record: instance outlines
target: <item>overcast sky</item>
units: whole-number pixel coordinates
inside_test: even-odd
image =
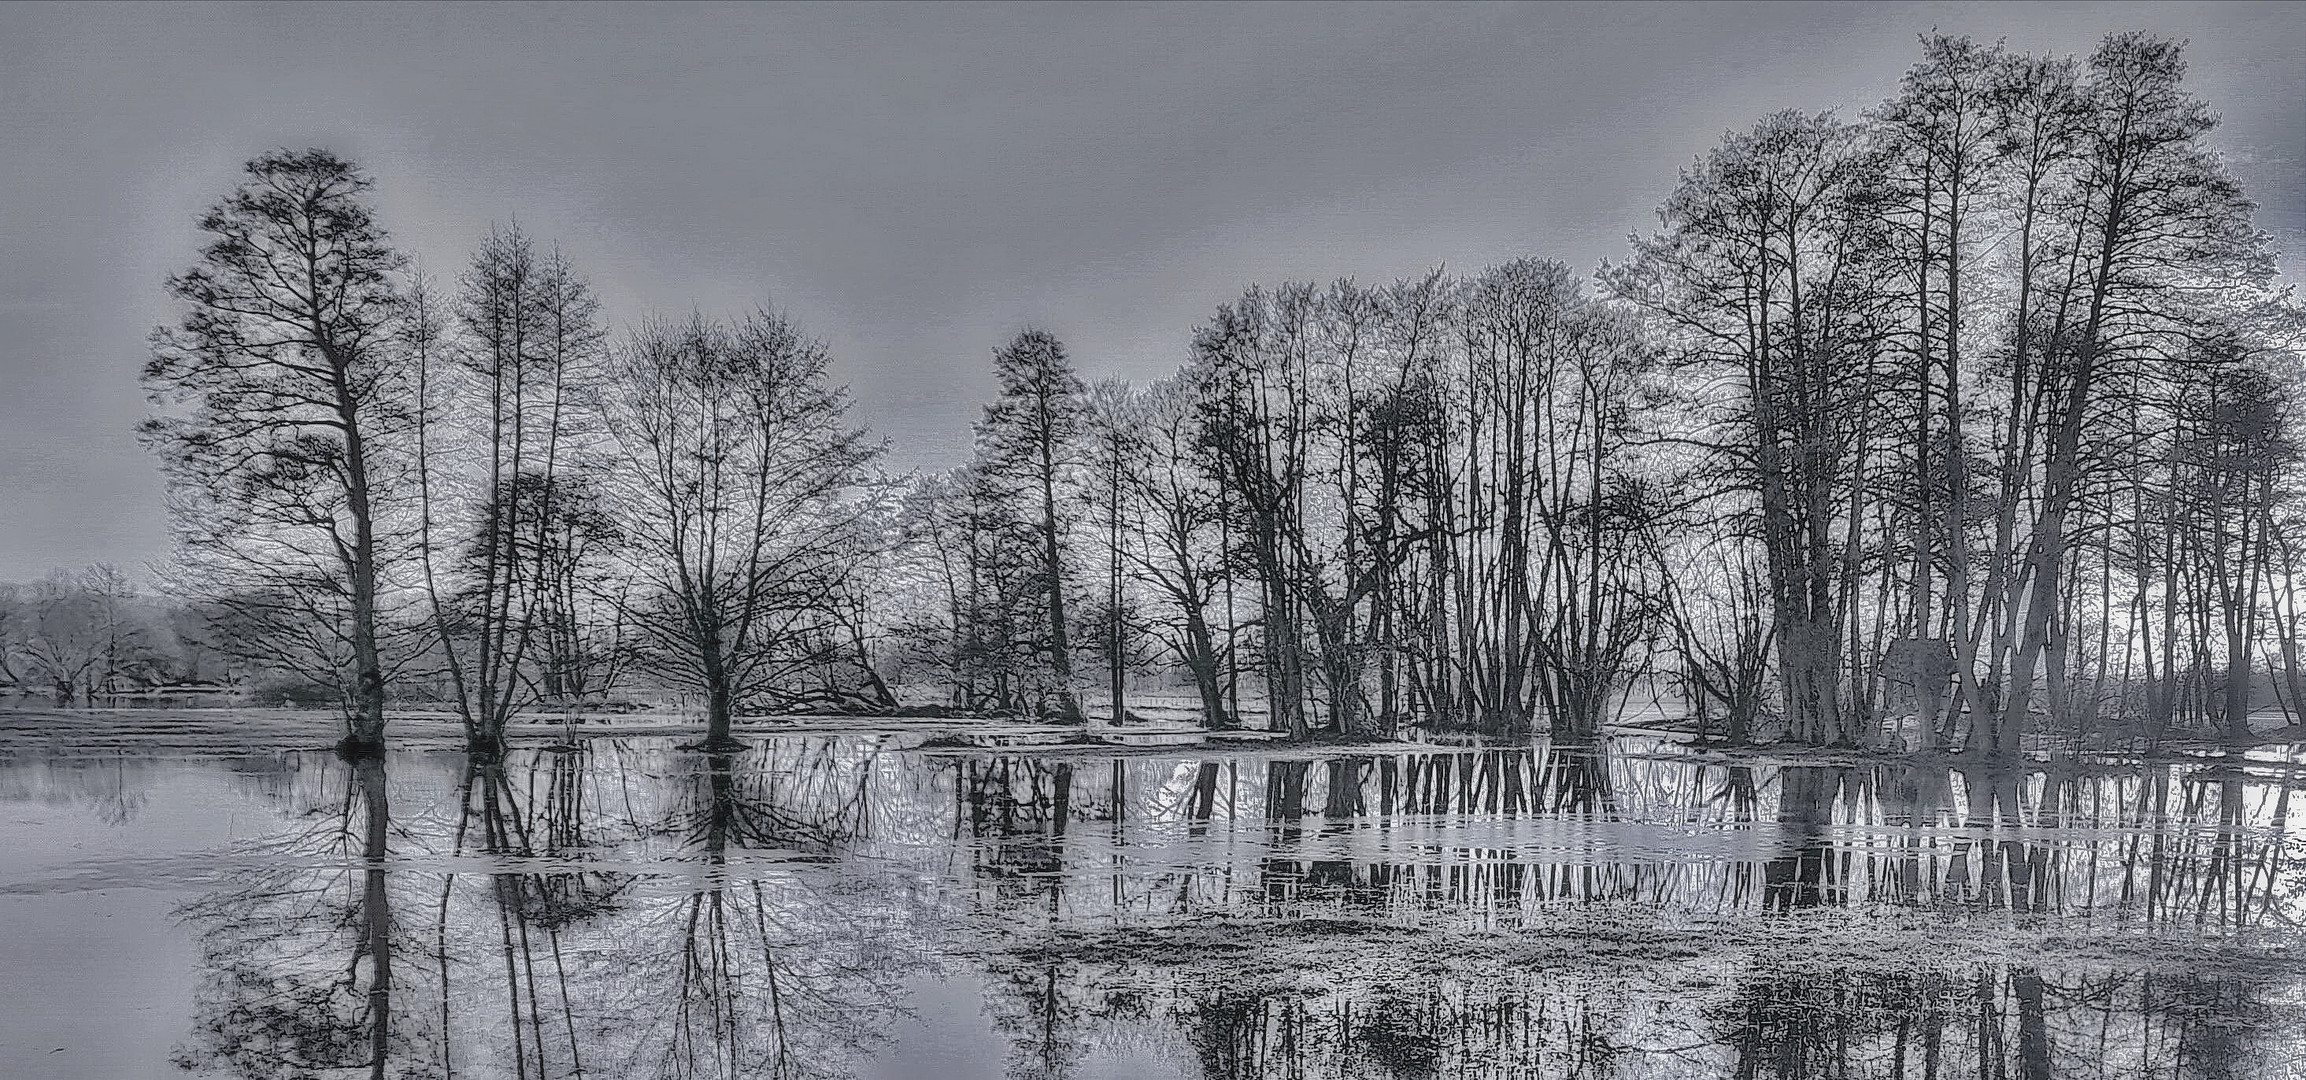
[[[1346,277],[1383,281],[1441,264],[1466,270],[1529,254],[1592,269],[1653,218],[1678,169],[1728,131],[1780,107],[1855,111],[1887,95],[1932,27],[2041,51],[2085,54],[2106,31],[2139,27],[2190,39],[2191,83],[2226,119],[2219,136],[2296,274],[2306,237],[2306,5],[1220,6],[239,6],[0,6],[0,581],[100,559],[139,566],[166,553],[158,475],[129,432],[146,406],[136,380],[149,330],[172,316],[160,284],[196,253],[195,215],[234,184],[240,163],[271,146],[328,146],[357,159],[379,179],[382,220],[431,273],[451,278],[491,222],[510,220],[561,246],[593,280],[619,327],[650,311],[726,313],[773,304],[828,341],[866,421],[890,439],[899,467],[956,462],[990,384],[989,350],[1028,322],[1055,330],[1090,377],[1157,378],[1177,365],[1194,324],[1247,283]]]

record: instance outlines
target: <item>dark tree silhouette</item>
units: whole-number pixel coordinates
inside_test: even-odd
[[[403,263],[366,204],[371,180],[351,163],[325,150],[283,151],[250,161],[243,184],[203,216],[199,225],[211,238],[194,267],[170,281],[170,292],[187,307],[179,325],[156,332],[143,380],[162,411],[142,427],[146,443],[162,455],[180,545],[197,570],[184,576],[188,586],[230,601],[246,617],[235,643],[276,664],[323,658],[345,705],[348,746],[372,752],[382,747],[388,660],[380,642],[382,573],[395,548],[382,529],[410,419],[403,387],[407,373],[392,333],[399,304],[392,277]]]

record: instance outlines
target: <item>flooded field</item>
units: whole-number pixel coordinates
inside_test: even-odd
[[[1641,738],[1562,746],[1104,750],[927,748],[916,731],[751,735],[748,752],[707,756],[670,735],[597,735],[476,770],[459,752],[417,748],[358,765],[321,751],[268,751],[221,738],[0,739],[0,1077],[351,1077],[2280,1077],[2306,1074],[2306,839],[2291,821],[2301,770],[2291,757],[1985,768],[1728,760]]]

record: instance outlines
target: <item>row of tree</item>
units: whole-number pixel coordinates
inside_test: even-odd
[[[650,680],[700,695],[717,744],[746,709],[895,709],[894,685],[918,687],[955,710],[1122,720],[1172,697],[1203,723],[1380,737],[1407,726],[1591,735],[1642,691],[1688,704],[1702,733],[1742,742],[1772,730],[1809,745],[1871,744],[1901,715],[1910,744],[2010,753],[2029,730],[2211,730],[2244,741],[2267,681],[2286,705],[2306,691],[2291,567],[2306,551],[2295,432],[2302,326],[2239,188],[2205,140],[2214,120],[2185,89],[2175,43],[2118,34],[2084,63],[1933,35],[1895,98],[1855,118],[1786,112],[1732,135],[1684,171],[1653,232],[1589,286],[1558,262],[1521,260],[1468,276],[1251,288],[1196,329],[1182,369],[1152,385],[1086,384],[1054,335],[1029,329],[994,354],[999,387],[966,465],[909,481],[884,478],[818,343],[770,310],[732,321],[651,319],[618,338],[571,261],[511,227],[492,231],[451,285],[415,274],[372,216],[366,176],[326,151],[271,153],[200,223],[211,239],[196,267],[171,282],[186,316],[157,336],[146,380],[161,408],[145,432],[167,462],[184,551],[178,584],[230,619],[229,641],[261,662],[341,689],[352,746],[381,746],[388,686],[432,686],[490,749],[519,709],[597,699],[619,683]]]
[[[722,744],[739,703],[808,698],[798,679],[829,695],[849,685],[817,671],[840,657],[836,603],[877,491],[866,472],[877,451],[845,419],[847,396],[826,382],[827,352],[781,316],[762,310],[732,323],[648,321],[612,348],[594,296],[566,259],[511,228],[491,232],[449,290],[411,272],[366,203],[370,180],[344,159],[318,151],[271,153],[248,164],[246,182],[200,222],[211,238],[197,266],[170,282],[187,313],[157,335],[145,376],[159,409],[143,433],[164,458],[181,546],[176,584],[230,615],[226,640],[261,663],[340,690],[350,748],[380,748],[389,685],[432,685],[462,716],[474,748],[500,750],[506,721],[520,708],[597,697],[633,662],[707,701],[713,741]]]
[[[1071,708],[1064,595],[1073,588],[1096,606],[1119,715],[1131,634],[1188,672],[1212,725],[1236,719],[1244,672],[1274,727],[1372,736],[1408,724],[1592,734],[1649,674],[1724,738],[1744,742],[1766,721],[1805,745],[1871,744],[1902,713],[1910,744],[2011,752],[2030,728],[2084,736],[2116,723],[2152,737],[2186,727],[2247,741],[2253,707],[2300,700],[2299,628],[2292,576],[2306,531],[2296,478],[2301,321],[2240,190],[2205,139],[2213,119],[2185,90],[2175,43],[2120,34],[2083,64],[1933,35],[1896,97],[1854,120],[1788,111],[1732,136],[1685,171],[1650,233],[1588,293],[1562,265],[1520,261],[1464,278],[1251,289],[1204,324],[1177,376],[1148,388],[1085,387],[1034,334],[999,354],[1004,397],[988,413],[976,462],[921,490],[947,614],[914,630],[944,661],[954,702],[1014,706],[1019,686]]]

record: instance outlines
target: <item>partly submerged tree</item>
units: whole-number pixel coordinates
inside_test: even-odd
[[[1864,738],[1842,689],[1863,501],[1857,487],[1881,389],[1877,368],[1887,324],[1879,187],[1880,155],[1864,130],[1831,118],[1787,112],[1768,117],[1751,132],[1735,134],[1686,174],[1661,213],[1666,231],[1638,242],[1635,260],[1617,279],[1619,290],[1658,312],[1678,333],[1684,368],[1715,389],[1709,430],[1699,433],[1713,453],[1734,461],[1736,482],[1756,494],[1784,705],[1793,738],[1812,745],[1845,744]]]
[[[1074,687],[1065,599],[1068,576],[1059,518],[1060,492],[1077,463],[1075,441],[1084,424],[1086,389],[1057,338],[1044,331],[1028,328],[994,354],[1001,396],[987,407],[977,435],[981,474],[1009,498],[1034,538],[1032,557],[1038,569],[1047,622],[1047,647],[1059,718],[1071,721],[1081,717]]]
[[[827,383],[828,352],[783,316],[761,311],[733,324],[650,322],[613,358],[603,395],[604,418],[619,450],[606,484],[640,585],[629,606],[633,628],[659,676],[705,699],[709,746],[728,747],[736,709],[769,693],[794,664],[797,651],[817,648],[837,589],[853,564],[843,556],[855,522],[868,511],[866,468],[879,452],[847,419],[848,393]]]
[[[393,446],[411,427],[394,328],[399,301],[393,277],[403,264],[366,202],[372,182],[357,167],[327,150],[274,151],[249,162],[243,183],[202,217],[199,227],[211,237],[197,264],[168,283],[186,310],[177,326],[156,331],[143,381],[162,412],[143,424],[144,440],[163,457],[187,587],[230,601],[247,616],[243,646],[263,660],[292,653],[330,657],[347,717],[346,748],[372,752],[382,748],[388,667],[380,595],[392,542],[383,525],[395,468]]]
[[[598,304],[564,255],[539,253],[526,235],[516,227],[491,229],[462,277],[451,320],[444,320],[423,282],[411,287],[403,332],[418,368],[421,555],[442,667],[474,748],[501,752],[505,725],[522,706],[539,699],[572,700],[571,677],[588,665],[583,633],[568,626],[588,598],[580,595],[595,551],[615,526],[591,504],[582,455],[582,401],[597,382],[604,335],[598,324]]]

